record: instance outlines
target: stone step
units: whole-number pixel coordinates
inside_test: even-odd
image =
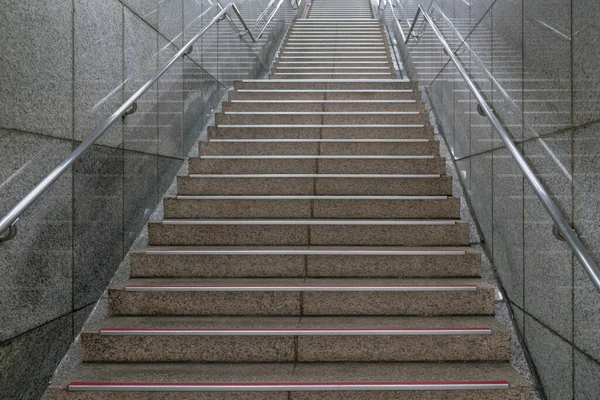
[[[229,100],[272,100],[276,101],[281,100],[327,100],[329,101],[338,100],[420,100],[420,96],[417,92],[409,91],[366,91],[362,92],[354,91],[326,91],[314,92],[283,90],[279,91],[275,90],[270,90],[258,91],[254,90],[242,91],[229,91]]]
[[[215,113],[215,121],[217,126],[226,125],[271,125],[296,124],[300,125],[304,124],[309,125],[356,125],[375,124],[386,125],[390,124],[403,125],[424,125],[428,123],[425,114],[418,111],[226,111],[224,112]]]
[[[433,139],[434,135],[432,127],[424,124],[380,124],[330,125],[316,124],[312,125],[304,124],[283,124],[273,125],[223,125],[218,127],[212,126],[207,127],[209,138],[252,139],[269,139],[280,138],[315,139],[319,138],[328,139]]]
[[[458,198],[442,196],[257,196],[193,196],[181,195],[164,199],[164,217],[168,219],[254,219],[259,218],[274,219],[278,218],[297,219],[320,218],[342,219],[353,218],[378,219],[382,218],[401,219],[460,219],[460,202]]]
[[[425,113],[425,106],[423,102],[415,100],[317,100],[281,100],[277,101],[259,100],[240,100],[234,99],[222,103],[222,110],[225,112],[246,111],[255,111],[262,112],[269,111],[292,112],[296,111],[311,112],[348,112],[353,111],[358,113],[366,111],[369,112],[388,112],[403,111]]]
[[[218,247],[203,246],[188,247],[152,247],[130,253],[131,278],[185,278],[190,277],[209,278],[298,277],[396,277],[405,278],[420,277],[424,278],[447,277],[480,277],[481,255],[469,247],[348,247],[304,246],[292,247],[260,246],[246,247],[240,246]]]
[[[427,156],[351,155],[273,155],[260,156],[207,156],[189,159],[189,174],[332,174],[445,174],[446,164],[443,157]]]
[[[477,279],[334,279],[324,278],[314,279],[274,278],[222,279],[165,279],[156,278],[152,279],[130,279],[123,284],[109,287],[110,314],[114,316],[127,315],[135,316],[154,315],[170,316],[207,315],[270,315],[274,316],[293,315],[335,316],[382,315],[418,315],[422,316],[489,315],[494,314],[493,287]]]
[[[156,317],[112,317],[95,326],[88,327],[82,334],[83,362],[205,362],[209,363],[280,362],[374,362],[509,361],[510,332],[491,317],[263,317]]]
[[[268,139],[217,139],[213,138],[208,141],[199,141],[199,156],[218,155],[342,155],[439,155],[439,141],[424,139],[301,139],[284,139],[280,138]]]
[[[246,174],[228,175],[212,174],[205,175],[193,174],[189,176],[177,176],[178,193],[182,195],[309,195],[313,194],[322,195],[452,195],[452,180],[450,176],[432,174],[432,175],[352,174],[288,174]]]
[[[194,363],[89,363],[81,365],[67,375],[61,375],[55,379],[49,390],[51,400],[95,399],[99,400],[178,399],[217,399],[221,400],[248,399],[279,400],[336,399],[356,400],[373,399],[394,399],[401,400],[428,399],[519,400],[529,398],[530,387],[508,363],[491,362],[461,363],[445,362],[425,363],[411,362],[405,363],[225,363],[218,364]]]
[[[282,246],[319,245],[338,246],[463,246],[469,244],[469,231],[467,223],[457,220],[375,220],[361,219],[357,220],[335,219],[322,220],[312,219],[271,220],[261,219],[244,220],[236,219],[219,220],[193,219],[170,219],[157,222],[149,222],[149,245],[154,246],[241,246],[267,245]]]
[[[350,90],[358,89],[369,90],[398,90],[402,89],[411,90],[417,90],[417,86],[414,82],[398,79],[367,79],[363,80],[357,79],[346,79],[348,80],[338,79],[334,80],[325,78],[314,79],[310,78],[305,78],[301,79],[288,79],[284,80],[280,79],[250,80],[234,81],[234,89],[327,89]]]

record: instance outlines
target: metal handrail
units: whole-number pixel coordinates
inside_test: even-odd
[[[271,0],[256,20],[255,24],[254,24],[253,28],[257,26],[262,19],[275,2],[277,0]]]
[[[518,165],[544,207],[552,219],[561,236],[571,248],[577,258],[583,266],[596,288],[600,291],[600,271],[592,256],[551,197],[548,191],[536,175],[507,132],[494,112],[469,76],[464,67],[428,13],[419,6],[405,42],[409,41],[420,14],[422,15],[440,41],[456,68],[474,96],[485,115],[490,121],[511,155]]]
[[[279,4],[265,25],[255,38],[242,16],[238,8],[233,2],[224,7],[220,6],[221,10],[210,22],[172,57],[161,69],[130,97],[111,115],[99,125],[93,131],[73,152],[56,167],[32,190],[7,213],[0,221],[0,242],[7,241],[15,237],[17,233],[16,224],[19,218],[28,207],[35,201],[79,158],[115,123],[118,119],[134,113],[137,108],[137,102],[145,92],[172,67],[180,57],[187,56],[193,51],[193,45],[202,36],[216,23],[222,19],[230,16],[226,13],[232,9],[246,31],[241,36],[248,34],[254,43],[258,40],[272,19],[284,0],[280,0]]]

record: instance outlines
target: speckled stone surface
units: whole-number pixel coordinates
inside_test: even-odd
[[[268,127],[254,128],[250,127],[244,128],[227,128],[212,126],[208,126],[208,138],[228,138],[261,139],[273,139],[284,138],[293,139],[297,138],[316,139],[320,137],[321,133],[321,129],[317,128],[307,128],[303,127],[293,128],[284,128]]]
[[[192,174],[313,174],[317,172],[317,159],[220,159],[190,158],[189,163],[189,172]]]
[[[394,200],[338,199],[330,200],[308,199],[244,200],[216,199],[218,200],[164,198],[165,218],[220,218],[231,219],[246,218],[250,219],[259,218],[296,218],[300,219],[309,218],[362,218],[385,219],[420,218],[445,219],[460,218],[459,199],[455,198],[444,200]]]
[[[325,255],[317,256],[309,255],[306,262],[307,276],[322,277],[426,277],[480,276],[480,255],[474,252],[468,252],[463,256],[369,256],[347,255]]]
[[[462,246],[468,244],[468,225],[460,223],[452,225],[315,225],[310,227],[310,244],[317,245],[354,245],[363,246],[376,245],[388,246],[392,245],[399,246]]]
[[[452,192],[452,178],[443,176],[439,178],[385,178],[371,179],[357,177],[355,178],[316,178],[315,187],[316,194],[325,195],[402,195],[450,195]]]
[[[317,163],[317,169],[319,173],[326,174],[441,174],[445,173],[445,161],[438,157],[434,159],[319,159]]]
[[[207,141],[205,142],[199,142],[200,150],[200,156],[209,155],[315,155],[319,154],[320,143],[316,142],[215,142]]]
[[[182,195],[307,195],[314,194],[314,183],[315,179],[311,178],[202,178],[180,177],[178,179],[178,193]]]
[[[204,277],[208,278],[231,277],[304,277],[305,263],[305,257],[301,255],[167,255],[155,255],[142,252],[135,252],[130,254],[131,260],[131,277]]]
[[[339,139],[343,138],[348,139],[433,139],[433,131],[428,127],[407,127],[395,128],[373,127],[366,128],[359,126],[346,126],[348,127],[336,128],[322,128],[321,130],[322,138],[329,139]]]
[[[216,246],[235,245],[309,245],[308,226],[304,225],[165,225],[161,223],[149,223],[149,245],[212,245]]]
[[[301,219],[306,218],[311,218],[311,211],[314,201],[310,200],[229,200],[225,199],[211,200],[180,200],[168,197],[165,201],[165,218],[222,218],[229,219],[246,218],[250,219],[259,218],[297,218]]]

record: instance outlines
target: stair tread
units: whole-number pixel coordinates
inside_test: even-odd
[[[114,290],[123,290],[127,287],[200,287],[235,288],[239,287],[260,288],[264,287],[266,292],[271,288],[283,287],[314,288],[340,287],[344,288],[353,287],[407,287],[416,286],[429,287],[433,286],[448,287],[469,287],[473,286],[479,289],[493,289],[493,286],[480,279],[474,278],[131,278],[124,282],[110,287]]]
[[[492,381],[499,380],[508,381],[512,388],[527,388],[528,384],[508,363],[488,362],[465,363],[453,362],[389,362],[381,363],[368,363],[226,363],[220,364],[188,363],[88,363],[80,365],[67,375],[57,377],[51,387],[56,388],[64,387],[73,382],[138,382],[142,383],[173,382],[409,382]]]
[[[377,329],[426,329],[489,328],[493,331],[509,331],[492,316],[427,317],[411,316],[393,316],[387,317],[355,316],[351,317],[287,316],[266,317],[262,316],[244,317],[232,317],[192,316],[188,317],[176,316],[169,317],[161,316],[113,316],[85,328],[86,333],[98,333],[102,329],[110,328],[149,329],[224,329],[259,329],[263,330],[276,329],[304,329],[308,330],[329,329],[364,329],[368,328]]]
[[[470,253],[479,253],[471,247],[455,246],[441,246],[421,247],[399,246],[151,246],[143,250],[132,251],[135,253],[146,253],[150,254],[160,252],[173,252],[190,253],[194,252],[207,254],[230,253],[234,254],[238,253],[245,254],[306,254],[365,254],[398,255],[402,253],[429,252],[433,254],[445,253],[458,255]]]

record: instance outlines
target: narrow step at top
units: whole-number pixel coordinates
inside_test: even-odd
[[[448,225],[450,226],[464,223],[460,220],[444,220],[440,219],[432,220],[368,220],[354,220],[338,219],[334,220],[312,219],[300,220],[302,219],[286,220],[279,219],[275,220],[269,220],[265,219],[255,220],[229,219],[225,220],[209,219],[205,220],[193,219],[166,219],[157,223],[165,225],[316,225],[363,225],[386,226],[435,226]]]

